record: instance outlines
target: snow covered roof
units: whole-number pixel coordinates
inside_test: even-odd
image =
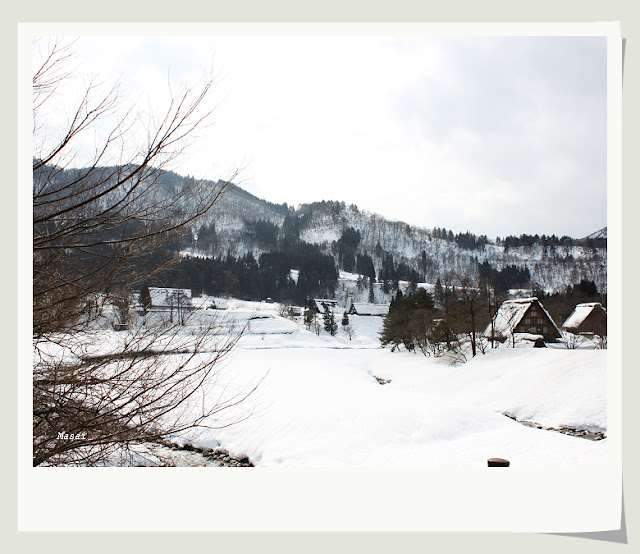
[[[192,292],[191,289],[166,288],[158,287],[149,287],[149,292],[151,300],[151,305],[154,307],[164,306],[163,307],[174,305],[175,306],[180,302],[184,305],[191,305]]]
[[[389,308],[389,304],[381,304],[359,303],[354,303],[353,306],[357,315],[366,316],[368,315],[383,316],[387,315]]]
[[[503,302],[495,316],[493,322],[493,327],[495,335],[499,335],[506,336],[516,328],[527,311],[533,304],[537,305],[547,317],[560,336],[561,334],[550,315],[539,302],[537,297],[508,300]],[[488,335],[492,332],[490,323],[484,333]]]
[[[572,313],[563,324],[562,327],[566,329],[575,329],[579,327],[591,313],[594,308],[598,307],[602,308],[601,304],[597,302],[587,303],[578,304]]]
[[[536,298],[521,299],[511,300],[503,302],[495,316],[493,322],[493,330],[496,335],[501,335],[506,336],[518,325],[524,314],[528,309]],[[489,324],[484,334],[490,334],[492,330],[491,324]]]
[[[337,300],[329,299],[314,299],[314,302],[318,311],[323,314],[325,310],[324,305],[331,307],[336,307],[337,305]]]

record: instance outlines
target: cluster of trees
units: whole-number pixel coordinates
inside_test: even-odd
[[[598,249],[605,249],[607,246],[607,239],[602,237],[600,238],[588,238],[582,241],[582,246],[589,249],[594,252]]]
[[[383,285],[383,291],[386,295],[391,291],[398,288],[398,282],[401,280],[409,282],[410,288],[413,292],[420,278],[419,273],[413,268],[404,262],[396,263],[391,253],[383,252],[381,268],[378,276]]]
[[[345,271],[350,272],[354,272],[356,269],[356,251],[361,239],[360,231],[357,230],[352,227],[347,227],[342,233],[340,238],[335,242],[333,250],[337,256],[339,267]]]
[[[547,247],[572,246],[576,244],[575,240],[567,236],[559,238],[555,235],[548,236],[544,235],[540,236],[537,234],[534,235],[522,234],[518,237],[510,235],[501,240],[499,236],[496,240],[496,244],[500,244],[507,250],[511,248],[522,247],[544,246]]]
[[[568,286],[564,292],[560,293],[547,294],[543,291],[534,291],[534,294],[537,296],[559,326],[570,316],[576,305],[582,303],[599,302],[606,308],[607,298],[606,293],[599,291],[595,282],[587,279],[583,279],[578,283]]]
[[[291,247],[297,243],[300,237],[300,232],[302,225],[301,218],[297,215],[288,213],[285,217],[282,227],[282,247],[285,248]]]
[[[481,281],[485,281],[491,283],[498,293],[503,293],[512,288],[524,288],[529,284],[531,277],[528,267],[519,268],[516,265],[506,266],[500,270],[496,270],[486,261],[478,265],[478,274]]]
[[[217,241],[217,237],[215,227],[215,222],[213,222],[208,225],[206,224],[201,225],[198,231],[197,235],[196,248],[202,251],[210,251],[215,245]]]
[[[216,296],[227,295],[248,300],[259,300],[267,298],[282,302],[289,301],[301,305],[310,296],[332,296],[337,285],[338,275],[333,257],[322,253],[317,246],[300,241],[287,249],[262,253],[257,261],[251,253],[239,257],[227,256],[223,258],[184,258],[176,265],[150,279],[147,284],[158,286],[168,286],[191,289],[194,296],[203,294]],[[298,268],[298,277],[297,282],[292,279],[290,273],[291,268]]]
[[[440,239],[447,240],[452,243],[455,239],[453,232],[450,229],[448,232],[446,228],[442,228],[434,227],[431,232],[431,235],[435,238]]]
[[[344,201],[330,201],[322,200],[322,201],[306,204],[301,207],[303,211],[306,215],[310,215],[314,212],[318,212],[324,214],[334,217],[340,216],[346,208],[346,205]]]
[[[376,273],[372,258],[367,254],[358,254],[356,260],[356,273],[374,282],[376,278]]]
[[[265,248],[276,248],[280,229],[279,226],[267,220],[260,220],[254,221],[245,221],[245,229],[246,227],[248,237],[255,241],[259,245]]]
[[[474,234],[469,232],[454,234],[450,229],[434,227],[431,232],[432,237],[456,243],[460,247],[469,250],[481,250],[484,246],[490,242],[486,235],[482,235],[478,237]]]
[[[430,346],[436,343],[434,339],[434,321],[440,312],[435,307],[433,296],[422,288],[413,293],[405,296],[398,290],[390,305],[389,311],[383,322],[383,328],[380,338],[383,346],[391,345],[393,350],[402,344],[408,351],[414,351],[417,347],[426,355],[429,351]]]
[[[459,233],[455,235],[455,241],[457,245],[461,248],[469,250],[479,250],[483,249],[486,244],[490,243],[486,235],[482,235],[479,237],[477,237],[473,234],[469,232]]]
[[[383,328],[380,338],[383,345],[391,345],[393,350],[402,345],[409,351],[419,350],[425,355],[441,353],[447,351],[462,355],[459,338],[466,335],[470,343],[473,357],[479,349],[484,350],[486,344],[482,336],[482,332],[495,313],[495,302],[490,289],[474,287],[466,276],[460,277],[448,275],[444,284],[439,280],[436,285],[433,295],[421,288],[412,294],[404,295],[398,290],[390,306],[389,312],[383,323]]]

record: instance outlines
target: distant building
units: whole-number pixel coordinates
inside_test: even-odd
[[[563,324],[562,328],[567,331],[574,334],[590,334],[602,336],[607,336],[607,316],[606,311],[600,303],[595,302],[593,303],[586,303],[578,304],[572,313]]]
[[[313,302],[318,313],[324,314],[328,310],[334,312],[338,306],[337,300],[327,299],[313,299]]]
[[[350,308],[348,312],[349,314],[363,316],[381,316],[383,317],[387,315],[389,310],[389,305],[387,304],[354,303],[353,303]]]
[[[151,301],[151,309],[162,311],[174,309],[192,309],[192,293],[191,289],[166,288],[160,287],[149,287],[149,293]]]
[[[486,336],[491,337],[492,331],[494,340],[503,340],[517,333],[542,336],[546,342],[555,342],[562,338],[562,334],[548,313],[536,297],[509,300],[502,303],[492,322],[485,331]]]

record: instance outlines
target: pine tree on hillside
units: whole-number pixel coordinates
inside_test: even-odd
[[[349,318],[347,312],[348,311],[345,311],[342,318],[342,323],[341,321],[342,326],[348,326],[349,324]]]
[[[437,278],[434,289],[434,294],[435,302],[438,307],[442,307],[444,304],[444,293],[441,281],[439,277]]]

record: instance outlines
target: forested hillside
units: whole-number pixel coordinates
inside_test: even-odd
[[[450,275],[465,276],[474,281],[490,275],[501,289],[526,288],[551,294],[561,292],[583,281],[593,282],[600,294],[606,293],[607,283],[606,228],[579,240],[566,236],[524,235],[493,238],[439,227],[421,228],[385,218],[339,201],[322,201],[293,207],[286,204],[275,204],[256,197],[238,186],[223,187],[224,182],[204,183],[212,189],[224,189],[223,195],[211,210],[193,222],[171,246],[171,251],[180,252],[185,259],[180,266],[157,277],[165,285],[179,285],[214,294],[227,294],[256,299],[268,296],[302,302],[307,295],[331,294],[336,285],[338,270],[359,274],[379,284],[385,295],[396,290],[398,281],[433,283]],[[153,178],[153,199],[170,198],[173,206],[177,201],[186,211],[195,200],[180,192],[192,189],[194,178],[160,170]],[[77,170],[58,170],[55,179],[73,181]],[[289,275],[289,270],[297,270],[300,277],[295,282]],[[104,168],[104,173],[111,171],[116,176],[115,168]]]
[[[401,221],[391,221],[378,214],[370,213],[339,201],[323,201],[294,207],[272,204],[249,195],[239,187],[233,187],[212,213],[206,216],[199,227],[194,227],[192,244],[185,244],[185,252],[201,257],[238,258],[251,253],[257,260],[263,252],[286,249],[295,244],[304,243],[316,245],[323,254],[334,256],[337,269],[364,274],[363,264],[372,264],[376,277],[434,283],[438,278],[448,273],[464,274],[476,279],[481,266],[489,265],[495,272],[514,267],[528,272],[528,279],[510,281],[508,289],[524,285],[534,289],[558,292],[583,280],[593,281],[601,292],[606,292],[606,230],[582,239],[540,235],[525,235],[490,238],[486,236],[436,227],[428,229],[411,226]]]

